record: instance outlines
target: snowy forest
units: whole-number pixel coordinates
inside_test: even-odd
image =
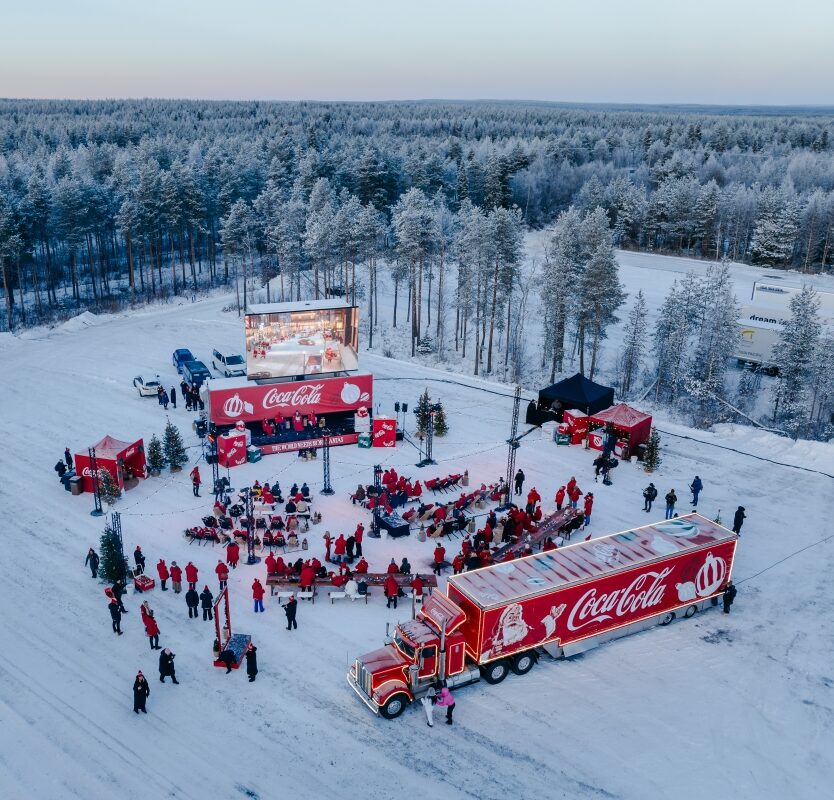
[[[244,308],[253,289],[271,287],[271,300],[339,295],[364,306],[372,347],[381,278],[394,289],[393,326],[408,329],[410,354],[453,351],[473,374],[518,381],[532,370],[552,379],[564,370],[566,355],[576,354],[580,371],[592,378],[600,369],[600,348],[612,323],[628,317],[614,377],[622,397],[653,381],[655,399],[690,411],[697,424],[709,425],[727,412],[720,400],[737,317],[726,260],[814,272],[831,271],[834,241],[834,169],[830,117],[807,110],[786,115],[776,110],[619,109],[508,103],[291,103],[166,101],[1,101],[0,106],[0,267],[7,331],[66,317],[85,309],[96,312],[233,285]],[[834,391],[830,340],[812,317],[794,322],[804,334],[804,357],[779,379],[771,418],[793,435],[829,436]],[[618,277],[613,247],[696,257],[715,262],[704,279],[689,276],[667,297],[656,331],[647,331],[645,300],[626,296]],[[552,225],[544,260],[533,274],[521,271],[524,232]],[[533,354],[524,348],[524,318],[534,310],[531,294],[541,303],[542,348]],[[758,377],[742,378],[737,399],[739,411],[759,391]]]

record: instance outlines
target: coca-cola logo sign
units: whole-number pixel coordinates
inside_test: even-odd
[[[596,586],[591,588],[576,602],[567,619],[567,627],[572,631],[576,631],[596,623],[601,623],[616,617],[629,617],[642,611],[658,605],[662,602],[666,588],[665,580],[673,570],[667,567],[658,572],[652,571],[641,574],[626,587],[606,593],[598,593]]]
[[[695,581],[695,587],[697,594],[701,597],[706,597],[713,594],[723,585],[727,572],[727,565],[724,559],[716,557],[710,552],[707,556],[704,563],[698,572]]]
[[[311,405],[318,405],[321,401],[321,392],[324,385],[320,383],[315,384],[303,384],[289,391],[280,391],[277,387],[270,390],[263,398],[262,405],[265,410],[282,407],[291,407],[296,408]]]
[[[223,409],[225,416],[232,418],[242,416],[244,413],[253,414],[254,408],[252,404],[241,399],[237,392],[234,396],[229,398],[224,402]]]

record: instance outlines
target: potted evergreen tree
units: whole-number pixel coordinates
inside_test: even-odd
[[[659,467],[662,461],[660,454],[660,437],[655,427],[652,427],[650,437],[647,443],[643,461],[644,467],[646,473],[652,473]]]
[[[179,472],[188,459],[180,432],[169,420],[166,425],[164,433],[163,444],[163,448],[165,459],[170,467],[171,472]]]
[[[147,460],[147,464],[151,475],[155,476],[159,476],[166,462],[162,444],[158,437],[154,434],[151,438],[148,445]]]

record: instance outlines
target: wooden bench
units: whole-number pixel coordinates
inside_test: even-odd
[[[288,599],[296,593],[293,591],[275,591],[273,586],[272,594],[278,597],[279,604],[283,606],[283,601]]]
[[[299,590],[296,594],[299,600],[310,600],[313,604],[315,601],[315,587],[308,590]]]
[[[331,601],[332,605],[336,599],[345,599],[349,596],[343,591],[333,590],[335,591],[329,591],[328,595]],[[354,598],[348,598],[353,601],[365,598],[364,599],[366,605],[371,592],[369,591],[364,595],[359,595]]]

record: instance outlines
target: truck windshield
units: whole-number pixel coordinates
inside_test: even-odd
[[[405,655],[412,659],[415,657],[415,648],[403,638],[398,631],[394,635],[394,641],[398,649]]]

